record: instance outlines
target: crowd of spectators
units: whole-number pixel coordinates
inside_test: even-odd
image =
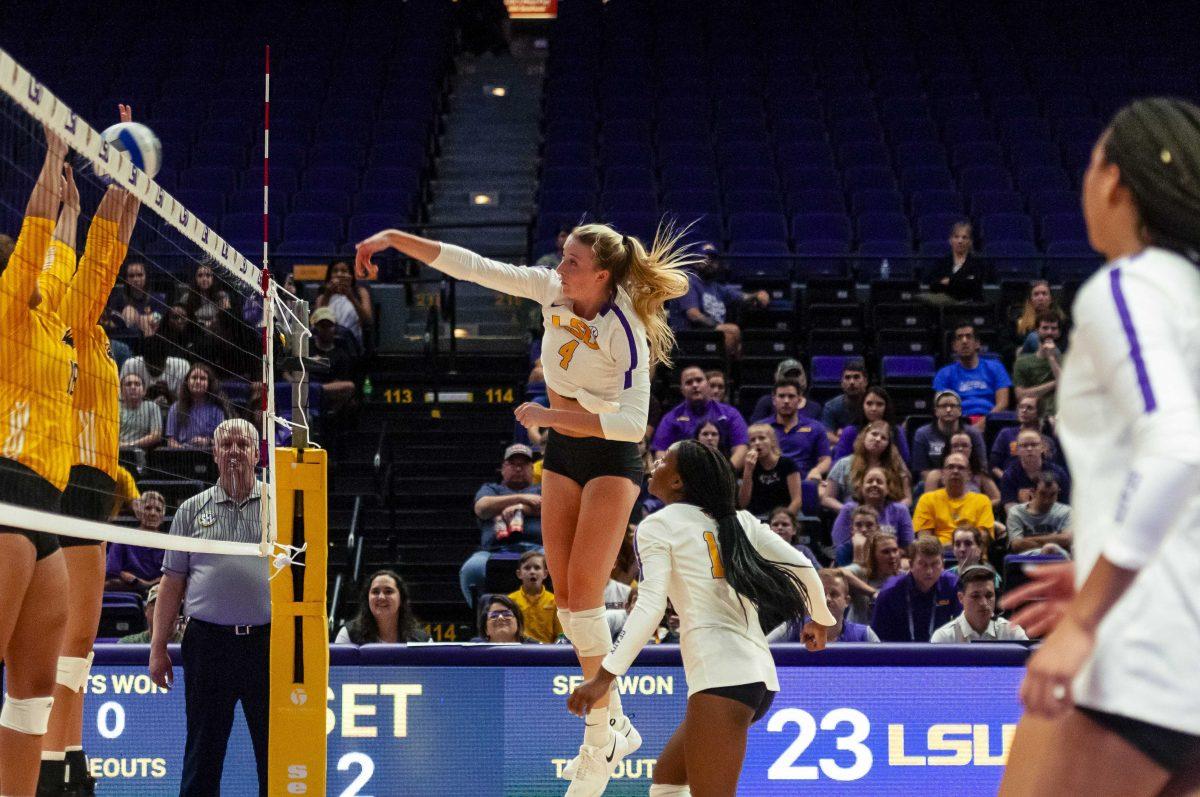
[[[802,361],[788,356],[777,362],[771,389],[751,398],[738,390],[736,357],[732,372],[685,361],[676,367],[679,403],[652,412],[644,443],[648,463],[678,440],[694,439],[726,455],[739,480],[737,502],[821,567],[829,601],[843,621],[831,639],[839,641],[963,641],[1025,638],[1022,630],[994,616],[1007,569],[1021,566],[1010,557],[1030,554],[1071,556],[1069,480],[1054,433],[1054,394],[1065,344],[1066,320],[1044,281],[1033,284],[1012,327],[1010,367],[986,346],[974,323],[957,324],[946,330],[952,358],[927,384],[931,416],[899,417],[887,387],[873,382],[864,359],[846,358],[837,393],[825,392],[825,403],[809,396],[809,376]],[[484,565],[496,551],[522,555],[521,588],[509,595],[523,613],[521,636],[548,642],[559,637],[529,618],[549,601],[536,533],[502,534],[500,524],[519,507],[528,516],[536,516],[538,439],[510,447],[500,482],[482,487],[476,501],[482,548],[463,566],[463,592],[469,603],[483,591]],[[722,283],[711,255],[693,280],[692,294],[680,305],[677,328],[721,328],[740,308],[756,306],[759,296]],[[981,300],[990,269],[969,249],[970,228],[956,226],[951,251],[924,299],[944,306]],[[658,506],[644,494],[630,526]],[[781,627],[771,634],[773,642],[791,639],[798,629]],[[622,585],[636,597],[636,573],[626,573]]]

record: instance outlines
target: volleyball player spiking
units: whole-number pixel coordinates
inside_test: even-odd
[[[1018,725],[1001,788],[1001,794],[1176,795],[1200,793],[1200,682],[1196,674],[1200,639],[1200,429],[1200,108],[1177,99],[1139,99],[1117,113],[1095,146],[1083,182],[1083,207],[1090,243],[1108,262],[1079,289],[1072,313],[1076,326],[1058,387],[1058,432],[1076,487],[1073,507],[1075,563],[1038,569],[1031,582],[1004,598],[1010,609],[1040,597],[1012,618],[1035,636],[1054,628],[1030,659],[1020,695],[1026,711]]]
[[[542,530],[548,566],[555,588],[561,626],[573,645],[586,678],[596,673],[612,642],[606,618],[603,594],[644,476],[637,445],[646,435],[651,365],[668,362],[674,339],[666,320],[665,303],[686,293],[689,284],[683,268],[699,260],[679,244],[680,234],[661,228],[648,251],[639,240],[599,224],[576,226],[565,243],[563,259],[556,269],[518,267],[489,260],[465,249],[394,230],[385,230],[357,244],[357,268],[369,273],[371,256],[391,247],[453,277],[539,303],[544,323],[542,351],[550,408],[527,402],[514,411],[521,424],[549,428],[542,483]],[[622,712],[616,689],[598,700],[586,718],[584,738],[567,795],[600,795],[621,758],[637,749],[642,740]]]
[[[713,797],[736,794],[750,725],[765,715],[780,686],[762,623],[804,622],[803,638],[810,651],[824,648],[827,628],[836,624],[825,601],[822,583],[810,561],[748,512],[736,510],[737,479],[728,460],[719,452],[690,439],[675,443],[653,466],[649,491],[667,505],[642,521],[635,536],[640,568],[637,603],[626,621],[615,646],[596,675],[579,686],[567,700],[572,712],[583,713],[627,670],[659,624],[669,598],[680,617],[680,646],[688,688],[686,716],[657,758],[650,797],[686,797],[692,793]]]
[[[72,465],[61,508],[63,514],[99,523],[109,519],[116,489],[119,449],[119,378],[106,331],[98,323],[125,257],[140,203],[135,196],[114,184],[109,186],[94,215],[77,271],[52,270],[54,287],[43,299],[69,329],[80,367],[69,420],[73,446]],[[39,794],[95,793],[82,745],[83,688],[90,670],[93,646],[100,618],[105,576],[105,548],[100,540],[72,537],[65,533],[59,535],[69,578],[67,623],[58,665],[55,705],[43,747]],[[56,262],[75,262],[79,194],[68,174],[62,215],[75,214],[68,226],[61,217],[50,248]],[[131,122],[131,108],[119,105],[120,122]]]
[[[37,510],[58,511],[71,466],[70,438],[59,426],[69,416],[78,368],[65,326],[56,314],[43,306],[43,291],[49,290],[42,267],[49,249],[63,191],[66,143],[46,129],[47,153],[29,200],[16,246],[0,277],[0,477],[0,499]],[[0,713],[0,794],[27,795],[35,792],[41,748],[52,708],[57,659],[67,612],[61,598],[67,574],[56,536],[0,526],[0,656],[5,662],[5,701]]]

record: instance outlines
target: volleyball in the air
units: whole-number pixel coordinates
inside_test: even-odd
[[[122,122],[108,127],[101,134],[104,141],[116,150],[127,153],[134,165],[151,178],[157,174],[161,165],[161,144],[155,133],[145,125],[134,122]]]

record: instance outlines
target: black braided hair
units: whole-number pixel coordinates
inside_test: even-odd
[[[788,621],[803,622],[808,613],[808,594],[798,576],[783,564],[766,559],[752,545],[737,516],[736,503],[736,477],[728,459],[723,455],[694,440],[684,440],[675,445],[677,468],[683,484],[683,501],[695,505],[716,519],[721,560],[727,583],[741,596],[747,599],[757,610],[764,630]]]
[[[1157,97],[1137,100],[1119,110],[1108,127],[1104,150],[1105,159],[1120,169],[1122,183],[1129,188],[1151,243],[1177,253],[1200,265],[1200,107],[1180,99]]]

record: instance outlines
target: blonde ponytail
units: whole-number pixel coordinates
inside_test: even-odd
[[[611,271],[614,286],[624,286],[632,301],[635,312],[646,329],[650,354],[650,366],[660,363],[670,368],[675,339],[667,320],[666,302],[683,296],[689,291],[689,279],[686,270],[699,264],[703,257],[681,242],[689,227],[676,229],[672,222],[664,222],[659,227],[649,251],[637,237],[622,235],[606,225],[590,224],[575,228],[571,234],[574,239],[590,246],[596,257],[596,268]]]

